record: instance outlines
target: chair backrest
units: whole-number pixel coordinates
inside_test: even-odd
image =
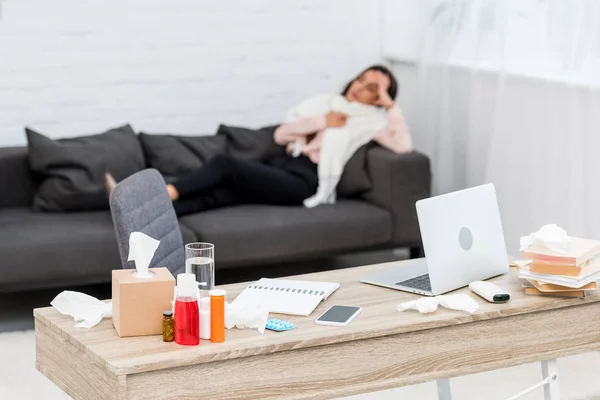
[[[109,201],[123,269],[136,267],[133,262],[128,262],[129,244],[129,237],[132,232],[138,231],[160,241],[159,246],[154,255],[149,267],[167,267],[174,275],[185,271],[185,263],[184,246],[178,221],[171,201],[165,187],[165,181],[156,169],[146,169],[135,174],[120,182],[111,192]]]

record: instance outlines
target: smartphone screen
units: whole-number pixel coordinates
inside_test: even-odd
[[[318,321],[325,322],[344,323],[354,315],[361,307],[348,306],[344,306],[334,305],[320,317],[319,316]]]

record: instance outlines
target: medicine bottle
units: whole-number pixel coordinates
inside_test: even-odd
[[[174,339],[174,322],[173,313],[171,310],[163,311],[162,329],[163,341],[166,342],[172,342]]]

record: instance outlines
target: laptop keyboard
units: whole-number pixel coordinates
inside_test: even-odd
[[[431,291],[431,285],[429,277],[429,274],[424,274],[413,278],[395,283],[398,285],[421,290],[427,291]]]

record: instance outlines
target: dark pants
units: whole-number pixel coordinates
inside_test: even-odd
[[[223,207],[239,204],[302,205],[303,200],[313,195],[316,191],[318,183],[317,166],[304,156],[296,158],[289,156],[280,156],[270,160],[264,164],[237,159],[226,155],[218,155],[208,162],[205,166],[173,183],[179,194],[179,199],[173,203],[177,216]]]

